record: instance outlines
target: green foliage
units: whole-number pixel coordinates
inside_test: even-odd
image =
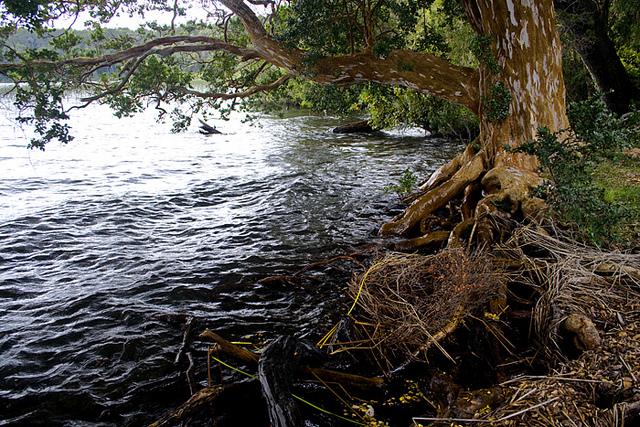
[[[410,0],[396,1],[382,0],[378,2],[357,2],[329,0],[293,0],[290,7],[281,8],[277,17],[272,26],[277,39],[289,47],[297,47],[321,56],[342,54],[360,51],[367,45],[361,29],[369,28],[374,39],[374,46],[369,46],[376,55],[383,56],[392,50],[406,46],[416,29],[421,11],[430,6],[431,0]],[[427,38],[430,33],[426,31]]]
[[[490,72],[497,75],[502,69],[499,65],[491,48],[491,44],[492,42],[490,37],[486,35],[482,35],[478,34],[473,40],[470,48],[479,63],[485,65]]]
[[[640,86],[640,51],[635,50],[628,46],[622,46],[618,51],[619,56],[629,75],[635,82],[636,86]]]
[[[30,141],[29,148],[37,148],[43,151],[46,144],[53,140],[58,140],[65,144],[74,139],[70,134],[70,126],[65,122],[68,118],[63,102],[65,88],[52,79],[44,71],[36,77],[28,76],[32,79],[30,85],[17,86],[14,104],[22,113],[18,118],[19,123],[33,126],[38,136]]]
[[[579,139],[587,142],[580,149],[587,157],[605,157],[610,158],[617,153],[638,143],[639,136],[630,125],[638,113],[633,113],[624,121],[608,109],[602,96],[598,95],[581,102],[572,103],[569,108],[569,119],[573,130]]]
[[[322,86],[299,79],[292,79],[288,84],[275,92],[262,94],[246,104],[250,108],[273,112],[279,109],[302,108],[342,115],[358,113],[368,114],[374,126],[378,128],[388,128],[398,126],[417,126],[436,134],[468,138],[477,133],[478,124],[476,116],[464,108],[438,98],[407,89],[388,87],[375,84],[365,84],[346,87]],[[382,56],[390,46],[408,48],[429,52],[447,58],[458,65],[471,66],[476,65],[475,59],[468,52],[468,47],[474,37],[473,31],[465,21],[464,12],[454,0],[436,0],[434,1],[410,2],[401,7],[392,5],[392,1],[384,1],[380,13],[392,20],[397,18],[414,27],[409,31],[403,32],[402,43],[383,42],[374,53]],[[334,25],[336,31],[345,29],[340,22],[335,22],[327,10],[317,10],[317,2],[295,2],[295,7],[282,10],[274,25],[282,40],[288,40],[293,45],[309,49],[305,55],[305,62],[311,63],[333,52],[330,48],[335,48],[326,37],[314,36],[308,30],[320,32],[325,26]],[[404,71],[413,71],[413,64],[400,62],[397,67]],[[349,53],[350,49],[343,46],[338,53]],[[340,2],[334,1],[328,3],[330,7],[336,7]],[[290,31],[297,28],[298,34],[295,38]],[[327,32],[329,38],[337,36],[332,31]],[[336,19],[347,19],[341,15]],[[295,21],[288,25],[287,20]]]
[[[620,159],[622,151],[633,141],[639,142],[640,130],[632,124],[640,120],[640,113],[634,113],[635,118],[622,120],[607,110],[601,96],[584,101],[572,104],[570,110],[570,117],[575,133],[568,140],[566,134],[556,135],[545,129],[540,129],[538,139],[522,146],[521,150],[538,156],[543,169],[552,181],[537,190],[536,195],[546,198],[562,220],[576,225],[577,229],[584,239],[599,245],[606,245],[632,243],[624,233],[629,223],[637,223],[640,211],[634,201],[631,205],[624,197],[615,197],[612,184],[597,178],[602,172],[597,170],[604,164],[612,164]],[[609,172],[612,177],[618,169],[613,167]]]
[[[263,93],[244,101],[243,108],[247,110],[260,111],[272,113],[278,113],[290,109],[302,109],[309,110],[319,113],[328,113],[345,116],[352,114],[358,110],[357,105],[361,86],[342,87],[331,85],[321,85],[298,78],[291,80],[285,85],[274,91]],[[268,76],[271,81],[277,79],[279,75]]]
[[[372,125],[376,128],[389,128],[402,125],[419,127],[438,135],[457,136],[467,139],[477,133],[478,124],[476,116],[465,108],[441,99],[406,89],[369,85],[361,91],[359,99],[360,105],[368,111]]]
[[[492,122],[499,122],[504,120],[510,115],[510,105],[512,97],[506,85],[502,82],[497,82],[491,89],[490,96],[483,99],[484,113],[488,120]]]
[[[565,84],[567,100],[569,102],[583,101],[587,99],[595,93],[596,89],[592,78],[582,59],[576,51],[570,47],[570,44],[563,44],[563,72]]]
[[[384,187],[384,192],[388,194],[389,193],[396,193],[400,198],[405,197],[411,194],[415,187],[417,183],[417,176],[411,169],[407,168],[403,172],[396,184],[389,185]]]

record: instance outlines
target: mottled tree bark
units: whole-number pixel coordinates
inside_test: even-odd
[[[556,26],[552,0],[464,0],[467,15],[478,35],[487,39],[491,50],[486,58],[482,58],[479,70],[479,112],[480,122],[479,151],[473,156],[468,151],[436,172],[430,181],[440,181],[418,199],[401,215],[381,228],[381,234],[406,234],[416,227],[421,218],[446,204],[451,199],[462,196],[467,187],[480,179],[485,197],[475,206],[475,217],[479,219],[496,210],[499,204],[514,214],[520,212],[530,196],[529,191],[540,184],[537,157],[513,151],[524,143],[535,138],[539,127],[545,127],[554,132],[569,128],[566,110],[561,48]],[[506,88],[509,97],[495,101],[496,88]],[[478,171],[479,157],[483,160],[484,169]],[[505,111],[495,112],[496,104]]]
[[[303,75],[321,83],[344,84],[367,81],[406,87],[441,97],[465,106],[477,113],[480,119],[480,135],[477,142],[435,173],[423,188],[424,194],[416,199],[403,214],[383,226],[380,234],[410,234],[417,229],[421,221],[453,199],[482,190],[483,197],[478,203],[470,196],[464,206],[466,221],[475,221],[477,228],[482,228],[482,221],[499,205],[510,214],[519,213],[530,198],[529,191],[540,184],[537,158],[514,150],[535,137],[540,127],[545,127],[554,132],[569,128],[566,112],[561,46],[556,26],[553,0],[463,0],[468,17],[479,38],[485,41],[486,50],[478,70],[460,67],[429,54],[397,49],[382,59],[367,51],[360,54],[323,58],[313,63],[304,62],[304,52],[296,49],[285,49],[269,37],[251,11],[241,0],[220,0],[239,16],[251,38],[254,49],[269,61],[286,69],[293,74]],[[466,191],[470,185],[475,191]]]

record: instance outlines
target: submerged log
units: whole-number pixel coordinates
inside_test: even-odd
[[[262,353],[258,365],[258,378],[260,382],[263,396],[267,405],[270,422],[272,427],[295,427],[304,425],[304,419],[292,395],[295,375],[301,365],[318,360],[320,356],[318,351],[312,345],[288,336],[282,336],[271,342]]]
[[[199,119],[200,124],[199,133],[206,135],[220,134],[223,133],[216,129],[216,127],[208,124],[201,119]]]
[[[363,121],[354,122],[338,126],[333,129],[333,133],[341,134],[360,133],[371,133],[377,131],[370,124],[368,120],[361,120]]]

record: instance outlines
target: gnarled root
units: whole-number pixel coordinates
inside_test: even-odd
[[[474,144],[469,144],[463,152],[459,154],[450,161],[437,169],[424,184],[419,187],[420,194],[423,194],[433,189],[445,181],[451,178],[460,168],[471,160],[475,154],[474,148]]]
[[[426,246],[434,246],[446,242],[449,238],[451,232],[445,231],[434,231],[427,234],[421,237],[406,240],[398,243],[393,246],[395,250],[405,251],[409,251],[417,249]]]
[[[511,156],[512,164],[506,164],[504,160],[486,172],[485,156],[483,151],[474,154],[470,146],[465,151],[435,172],[422,188],[427,190],[423,195],[418,196],[402,215],[383,225],[380,230],[380,235],[408,235],[416,232],[419,224],[420,236],[397,244],[396,248],[402,250],[412,250],[433,243],[434,232],[439,232],[438,237],[443,234],[442,229],[449,230],[448,247],[461,247],[466,240],[472,240],[480,246],[492,245],[496,240],[502,240],[502,234],[497,234],[494,226],[496,217],[504,219],[525,219],[531,221],[539,221],[546,208],[544,201],[530,195],[532,189],[540,185],[543,181],[535,171],[535,166],[529,158],[523,158],[516,153]],[[442,226],[442,222],[434,218],[437,210],[441,215],[444,206],[449,207],[453,224]]]
[[[401,216],[388,223],[384,224],[380,230],[380,234],[384,236],[396,234],[398,235],[407,233],[425,217],[440,208],[445,206],[451,200],[463,192],[467,185],[478,179],[485,169],[482,153],[477,153],[449,179],[440,185],[427,192],[412,203]]]

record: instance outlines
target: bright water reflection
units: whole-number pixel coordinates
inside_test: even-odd
[[[194,131],[173,136],[169,124],[157,124],[149,113],[118,121],[102,106],[92,106],[73,115],[75,141],[67,147],[52,144],[45,153],[25,149],[28,137],[5,117],[12,114],[7,108],[0,118],[0,401],[0,424],[77,424],[116,425],[145,423],[187,397],[184,382],[172,362],[181,340],[184,315],[196,315],[204,324],[233,337],[249,334],[303,333],[322,323],[336,304],[341,283],[324,283],[313,289],[271,288],[254,284],[261,277],[295,271],[298,266],[370,240],[395,199],[381,190],[396,179],[407,166],[426,173],[454,154],[459,144],[396,133],[370,136],[337,136],[329,131],[336,119],[301,116],[262,119],[260,128],[243,124],[238,118],[218,124],[225,134],[205,138]],[[196,344],[198,363],[204,364],[204,344]]]

